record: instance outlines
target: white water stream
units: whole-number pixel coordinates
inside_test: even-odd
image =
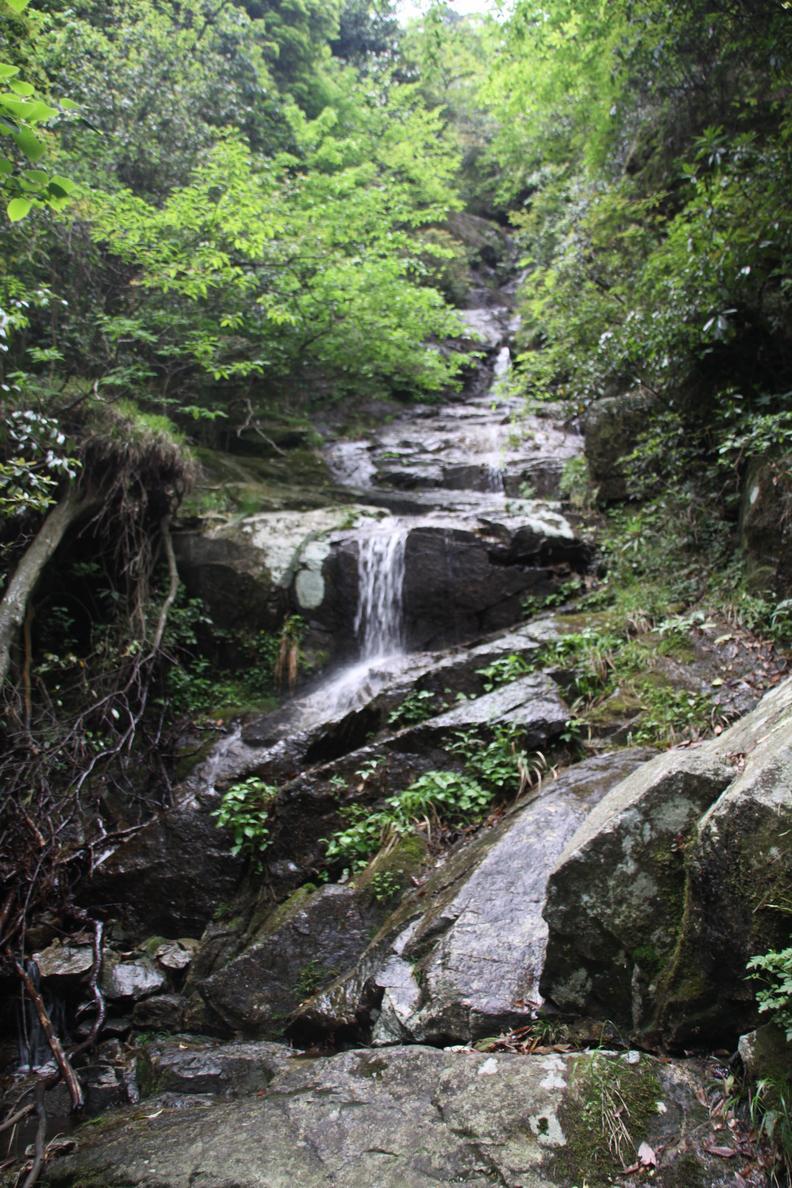
[[[396,519],[379,524],[372,532],[360,537],[358,565],[358,603],[354,625],[355,633],[360,643],[362,661],[400,654],[404,651],[403,588],[405,568],[405,552],[408,529],[404,523]]]

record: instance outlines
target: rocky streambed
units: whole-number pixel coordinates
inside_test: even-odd
[[[562,468],[584,448],[581,432],[549,411],[527,418],[507,390],[512,322],[508,292],[489,289],[466,315],[486,357],[467,395],[445,406],[413,409],[357,441],[338,442],[325,451],[333,497],[320,505],[262,510],[184,528],[177,545],[183,578],[226,616],[298,611],[306,623],[305,648],[324,660],[326,674],[271,714],[244,717],[176,788],[173,805],[101,856],[85,894],[91,905],[117,920],[102,977],[110,1009],[89,1081],[89,1107],[103,1116],[78,1130],[48,1164],[48,1183],[70,1185],[210,1186],[502,1184],[511,1186],[628,1184],[719,1185],[766,1183],[749,1136],[722,1115],[730,1053],[759,1020],[744,969],[749,956],[785,944],[784,917],[775,908],[792,886],[792,680],[756,700],[747,657],[734,652],[723,705],[740,719],[707,741],[662,752],[631,744],[629,712],[616,704],[583,739],[573,728],[571,676],[562,641],[590,623],[565,602],[591,562],[592,544],[559,501]],[[521,754],[517,793],[493,800],[481,826],[427,811],[409,831],[394,831],[362,871],[327,859],[327,840],[435,772],[463,775],[501,739],[507,757]],[[268,812],[269,845],[258,863],[236,856],[214,817],[225,790],[248,779],[278,788]],[[91,964],[90,947],[49,942],[36,955],[43,986],[75,1017]],[[703,627],[680,681],[711,686],[715,628]]]

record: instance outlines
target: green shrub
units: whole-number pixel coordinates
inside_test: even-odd
[[[779,951],[771,950],[766,953],[752,957],[747,964],[749,978],[765,983],[756,993],[757,1004],[760,1012],[768,1014],[771,1020],[784,1030],[788,1041],[792,1041],[792,947]]]

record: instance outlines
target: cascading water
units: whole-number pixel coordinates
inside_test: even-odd
[[[389,518],[361,534],[358,539],[358,599],[354,622],[354,630],[360,649],[358,661],[318,688],[302,702],[302,725],[306,726],[317,720],[325,720],[333,713],[346,712],[359,703],[375,695],[377,687],[392,676],[395,659],[405,651],[405,635],[403,613],[403,592],[406,544],[409,526],[395,518]],[[382,670],[378,670],[378,663],[386,659],[390,662]]]
[[[358,568],[358,604],[354,623],[355,633],[360,643],[362,661],[401,653],[404,649],[403,592],[407,527],[397,521],[389,522],[360,538]]]

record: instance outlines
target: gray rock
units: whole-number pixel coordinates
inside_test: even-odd
[[[180,573],[190,593],[203,599],[217,625],[227,628],[262,629],[277,626],[287,604],[286,593],[297,577],[302,591],[321,580],[321,546],[332,533],[357,518],[375,518],[381,513],[371,508],[341,505],[307,510],[264,512],[246,516],[218,516],[202,525],[200,529],[186,529],[174,534],[174,544]]]
[[[262,1037],[282,1035],[285,1020],[301,1000],[353,963],[366,946],[372,921],[361,899],[351,887],[329,885],[309,895],[299,893],[266,919],[256,936],[240,955],[198,984],[199,991],[213,1012],[232,1029],[248,1036]]]
[[[588,1086],[604,1078],[624,1095],[630,1109],[631,1144],[623,1152],[628,1160],[643,1141],[659,1153],[655,1184],[679,1184],[685,1168],[695,1163],[697,1183],[706,1188],[724,1185],[722,1162],[705,1152],[712,1135],[706,1111],[695,1098],[704,1081],[701,1067],[687,1062],[661,1063],[642,1056],[637,1066],[608,1055],[542,1056],[488,1055],[413,1047],[349,1052],[330,1058],[294,1061],[270,1081],[262,1095],[216,1105],[199,1098],[177,1110],[168,1096],[120,1114],[106,1128],[78,1131],[78,1152],[49,1164],[47,1183],[72,1186],[99,1182],[111,1188],[180,1188],[227,1185],[237,1188],[373,1188],[425,1188],[429,1184],[460,1184],[481,1188],[497,1183],[512,1188],[545,1188],[580,1183],[589,1171],[593,1151],[612,1176],[631,1188],[639,1177],[623,1176],[621,1160],[610,1159],[598,1125],[587,1124],[582,1108]]]
[[[63,945],[57,940],[43,950],[32,955],[38,966],[41,977],[45,979],[56,978],[79,978],[88,973],[93,965],[93,949],[89,946]]]
[[[131,999],[136,1001],[163,990],[168,986],[168,977],[147,958],[140,958],[133,961],[116,961],[107,959],[103,967],[101,983],[105,994],[111,1000]]]
[[[547,930],[541,915],[547,878],[558,854],[595,803],[619,780],[646,758],[648,751],[636,749],[579,763],[526,803],[518,804],[502,823],[460,847],[419,890],[406,898],[352,971],[319,994],[296,1013],[296,1035],[357,1028],[360,1035],[374,1019],[374,1043],[465,1041],[528,1022],[539,1003],[538,986]]]
[[[792,1040],[787,1039],[784,1030],[775,1024],[766,1024],[756,1030],[740,1036],[738,1043],[738,1052],[747,1076],[753,1081],[757,1081],[768,1078],[780,1086],[786,1082],[792,1082]]]
[[[186,1036],[176,1040],[147,1044],[138,1059],[138,1079],[144,1096],[166,1092],[185,1094],[207,1093],[237,1097],[256,1093],[267,1086],[276,1074],[286,1068],[295,1055],[295,1050],[280,1044],[264,1042],[222,1044]]]
[[[709,745],[731,765],[733,780],[701,820],[687,855],[686,905],[680,935],[669,967],[658,983],[657,1028],[667,1043],[682,1044],[732,1041],[760,1021],[754,1002],[755,984],[746,980],[745,969],[750,956],[789,946],[789,919],[776,905],[788,902],[792,881],[792,678],[764,696],[757,708]]]
[[[132,1014],[132,1022],[135,1027],[147,1031],[177,1032],[183,1029],[186,1001],[182,995],[174,994],[157,994],[135,1003]]]
[[[536,673],[518,679],[476,699],[462,702],[454,708],[432,719],[417,729],[423,733],[445,733],[467,728],[500,724],[518,726],[525,748],[539,748],[555,738],[563,731],[571,713],[561,697],[554,682],[543,673]]]
[[[157,947],[154,956],[157,962],[165,969],[174,972],[182,971],[189,967],[195,950],[199,942],[193,938],[166,942]]]
[[[187,797],[178,806],[155,817],[97,866],[85,892],[86,900],[104,907],[123,907],[124,917],[133,934],[142,939],[157,930],[167,934],[200,934],[219,904],[231,900],[245,863],[231,854],[231,836],[224,830],[218,829],[210,814],[212,805],[201,805]]]

